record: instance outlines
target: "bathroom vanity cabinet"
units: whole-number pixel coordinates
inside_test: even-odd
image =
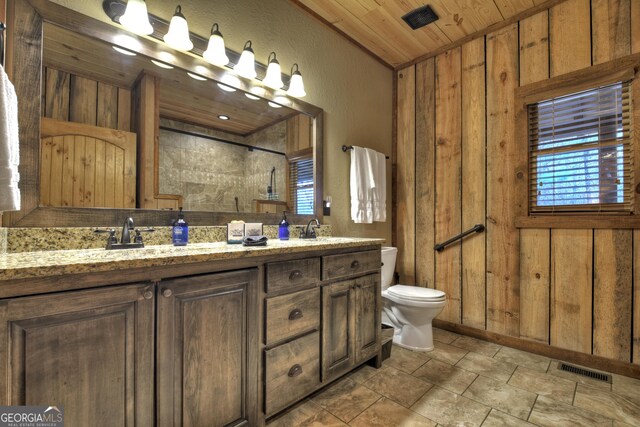
[[[160,285],[139,284],[11,299],[0,302],[0,338],[3,344],[0,356],[3,378],[12,378],[7,396],[2,396],[2,401],[16,405],[41,404],[64,405],[66,426],[154,425],[154,370],[156,380],[157,425],[225,425],[245,421],[252,425],[257,423],[256,385],[257,367],[255,351],[250,351],[257,335],[256,302],[257,269],[168,280]]]
[[[140,265],[125,271],[96,272],[96,264],[88,261],[85,273],[45,276],[0,281],[0,405],[64,405],[66,424],[99,426],[264,425],[266,419],[295,403],[361,363],[378,355],[380,348],[380,257],[379,244],[367,242],[346,248],[316,249],[287,253],[253,252],[250,248],[234,259],[210,260],[145,268],[142,261],[124,260]],[[349,267],[337,275],[326,270],[339,258]],[[338,361],[339,368],[325,369]],[[344,291],[347,299],[336,296]]]

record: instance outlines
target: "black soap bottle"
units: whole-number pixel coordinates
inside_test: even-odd
[[[279,239],[282,240],[289,240],[289,224],[286,217],[286,211],[283,212],[283,217],[280,223],[279,224]]]
[[[183,207],[179,207],[179,212],[178,219],[174,223],[172,229],[172,241],[174,246],[183,246],[187,245],[188,241],[188,224],[184,219],[184,215],[182,211]]]

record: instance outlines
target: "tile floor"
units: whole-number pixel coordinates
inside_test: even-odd
[[[557,361],[544,357],[434,328],[435,350],[428,353],[413,352],[394,346],[391,357],[385,361],[380,369],[364,366],[320,391],[268,423],[268,427],[318,427],[322,426],[385,427],[458,426],[640,426],[640,380],[614,375],[611,384],[557,370]]]

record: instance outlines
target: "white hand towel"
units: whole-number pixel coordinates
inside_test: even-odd
[[[9,80],[3,68],[0,65],[0,212],[20,210],[20,192],[18,187],[18,183],[20,178],[18,170],[19,160],[18,107],[17,98],[13,84]]]
[[[384,154],[368,149],[371,162],[375,185],[372,191],[372,220],[378,222],[386,222],[386,157]]]
[[[374,185],[373,178],[373,172],[367,151],[363,148],[354,146],[351,152],[350,181],[351,209],[351,219],[356,223],[370,223],[374,220],[372,218],[371,201],[371,191]]]

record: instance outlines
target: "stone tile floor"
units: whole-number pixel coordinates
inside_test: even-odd
[[[557,370],[557,361],[538,355],[517,350],[434,328],[435,350],[428,353],[412,352],[394,345],[391,356],[379,370],[364,366],[318,392],[268,423],[269,427],[353,426],[358,427],[483,426],[640,426],[640,380],[614,375],[611,384]]]

